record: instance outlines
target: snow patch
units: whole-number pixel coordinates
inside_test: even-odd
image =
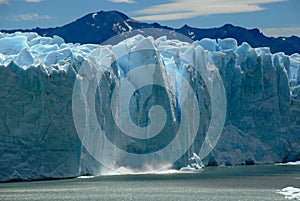
[[[133,29],[125,20],[124,22],[126,26],[127,26],[129,31],[133,30]]]

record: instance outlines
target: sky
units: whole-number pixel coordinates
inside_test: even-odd
[[[161,24],[177,28],[181,27],[186,24],[193,27],[206,28],[219,27],[227,23],[248,28],[259,28],[266,36],[288,36],[295,35],[300,37],[300,0],[149,0],[51,0],[0,0],[0,29],[21,29],[38,27],[43,28],[56,27],[64,25],[82,17],[87,14],[102,11],[117,10],[122,12],[134,19],[146,22],[157,22]]]

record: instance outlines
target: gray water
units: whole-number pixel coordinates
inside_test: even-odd
[[[0,183],[0,201],[11,200],[104,200],[134,200],[151,201],[160,200],[164,201],[189,200],[217,200],[234,201],[238,200],[245,201],[253,201],[259,200],[266,201],[285,200],[284,196],[277,193],[276,191],[288,186],[300,188],[300,166],[286,166],[265,165],[261,166],[216,167],[210,167],[201,172],[193,173],[159,174],[129,175],[101,176],[90,178],[81,178],[61,180],[26,182]]]

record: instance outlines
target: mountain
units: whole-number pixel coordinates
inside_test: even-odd
[[[300,38],[295,36],[289,37],[279,37],[277,38],[264,36],[259,29],[247,29],[229,24],[225,24],[224,26],[217,28],[200,29],[191,27],[186,25],[178,29],[166,26],[162,26],[157,23],[148,23],[137,21],[118,11],[100,11],[100,12],[88,14],[83,17],[61,27],[51,28],[38,28],[22,30],[21,29],[15,30],[1,30],[1,32],[12,33],[17,31],[26,32],[36,32],[40,35],[45,36],[50,36],[57,35],[62,37],[66,42],[79,43],[92,43],[99,44],[114,36],[131,30],[135,30],[145,28],[162,28],[170,31],[170,35],[174,35],[174,31],[185,35],[194,40],[200,40],[204,38],[220,39],[229,38],[235,38],[240,45],[243,42],[247,42],[253,47],[270,47],[272,53],[279,52],[283,52],[290,55],[294,53],[300,53]]]

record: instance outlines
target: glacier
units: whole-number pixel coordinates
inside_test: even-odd
[[[271,54],[269,47],[253,48],[247,43],[238,45],[235,39],[204,39],[190,43],[163,37],[155,39],[138,35],[129,38],[115,45],[80,44],[66,43],[59,37],[42,37],[35,33],[23,33],[17,32],[12,34],[0,33],[0,181],[77,177],[81,175],[94,175],[104,172],[106,168],[117,169],[121,167],[129,167],[133,169],[144,169],[143,165],[150,166],[158,161],[158,165],[166,162],[178,169],[187,165],[195,152],[199,155],[205,165],[228,165],[277,163],[300,160],[300,54],[289,55],[281,53]],[[226,100],[222,100],[222,94],[220,82],[222,80]],[[218,133],[209,139],[205,138],[208,132]],[[169,147],[168,154],[151,154],[165,150]],[[106,136],[96,136],[100,129]],[[219,100],[218,104],[212,106],[211,102]],[[113,150],[107,145],[116,144]],[[89,94],[91,89],[98,93]],[[138,66],[144,66],[142,72]],[[140,90],[135,90],[137,86],[141,86]],[[98,79],[99,71],[102,76]],[[222,115],[225,110],[224,120]]]

